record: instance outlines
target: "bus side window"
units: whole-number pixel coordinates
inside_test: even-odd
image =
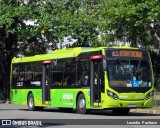
[[[76,60],[71,58],[67,59],[65,59],[64,62],[65,64],[64,69],[65,67],[64,71],[64,75],[63,86],[75,86],[76,80]]]
[[[29,73],[28,73],[26,77],[26,81],[34,80],[33,79],[33,74]]]
[[[35,81],[41,81],[42,79],[42,74],[37,74],[35,77]]]
[[[79,83],[81,85],[89,85],[89,76],[87,72],[83,72],[80,78]]]
[[[89,64],[90,66],[89,60],[85,57],[86,58],[82,58],[84,57],[80,58],[78,62],[77,75],[77,85],[80,86],[89,86],[89,85],[90,79],[89,81],[90,75],[90,68]]]
[[[64,64],[63,60],[56,60],[56,66],[54,62],[51,66],[51,72],[50,70],[51,74],[51,86],[62,86],[64,75]]]
[[[18,65],[14,64],[13,63],[12,70],[12,86],[16,86],[18,79]]]
[[[42,81],[42,67],[40,62],[35,62],[34,65],[34,74],[33,72],[34,76],[34,80],[37,81]]]
[[[17,76],[17,81],[23,81],[24,80],[22,76],[20,75]]]

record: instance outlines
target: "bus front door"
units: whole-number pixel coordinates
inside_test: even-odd
[[[50,99],[51,101],[50,96],[50,64],[45,64],[43,65],[42,78],[42,104],[50,104]]]
[[[90,88],[91,96],[90,95],[91,99],[90,99],[91,101],[91,106],[93,107],[95,106],[100,107],[101,99],[102,84],[103,82],[102,83],[103,79],[103,72],[101,60],[92,60],[91,63],[91,79],[90,83],[91,81],[90,85],[91,84]]]

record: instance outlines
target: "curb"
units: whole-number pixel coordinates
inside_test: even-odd
[[[0,104],[3,104],[7,102],[4,100],[0,100]]]
[[[157,114],[160,114],[160,110],[150,109],[133,109],[129,112],[143,113]]]
[[[11,104],[11,101],[7,100],[6,101],[5,103],[7,104]]]

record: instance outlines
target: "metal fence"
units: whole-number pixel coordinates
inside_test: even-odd
[[[154,107],[159,107],[160,105],[160,91],[156,90],[154,90]]]

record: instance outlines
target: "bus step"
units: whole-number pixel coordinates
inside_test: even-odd
[[[91,106],[92,109],[100,109],[102,107],[98,106]]]
[[[95,100],[94,102],[101,102],[99,100]]]
[[[46,100],[45,105],[50,105],[52,103],[47,101]]]

